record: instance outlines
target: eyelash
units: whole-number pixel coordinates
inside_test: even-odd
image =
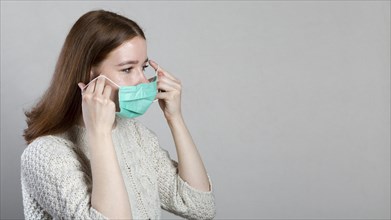
[[[130,71],[134,68],[132,67],[127,68],[120,71],[124,72],[127,73],[127,74],[131,72]],[[150,66],[146,65],[144,66],[143,67],[143,71],[148,67]]]

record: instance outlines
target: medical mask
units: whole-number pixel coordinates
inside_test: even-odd
[[[115,83],[107,77],[103,75],[98,76],[84,87],[85,88],[92,82],[99,78],[99,77],[103,77],[119,88],[118,92],[119,104],[120,111],[115,113],[119,116],[126,118],[134,118],[143,115],[154,101],[157,94],[157,70],[155,76],[149,79],[149,83],[145,83],[139,84],[135,86],[120,86]]]

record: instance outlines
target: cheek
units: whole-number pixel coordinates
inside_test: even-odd
[[[110,94],[110,99],[114,102],[116,106],[116,110],[118,111],[119,110],[119,106],[118,99],[119,101],[118,94],[118,88],[116,87],[110,86],[112,87],[111,96]]]
[[[118,85],[123,86],[127,86],[134,85],[135,81],[137,81],[137,79],[135,79],[135,75],[136,75],[138,74],[134,74],[130,73],[132,74],[125,74],[119,77],[117,77],[117,79],[116,83],[118,83]]]

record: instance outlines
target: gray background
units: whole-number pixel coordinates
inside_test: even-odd
[[[213,181],[217,205],[217,218],[255,218],[259,219],[282,218],[331,218],[372,219],[390,218],[390,1],[334,1],[186,2],[173,1],[169,2],[34,2],[1,2],[1,218],[23,218],[20,184],[20,156],[25,146],[21,135],[25,126],[23,111],[34,104],[49,84],[57,57],[66,35],[75,21],[87,11],[101,8],[119,13],[137,21],[144,29],[148,38],[149,56],[183,81],[183,113]],[[158,105],[154,105],[141,120],[158,134],[162,145],[170,151],[172,158],[176,156],[170,133]],[[174,218],[171,214],[164,213],[164,218]]]

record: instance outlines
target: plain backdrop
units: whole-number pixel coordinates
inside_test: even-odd
[[[72,25],[83,14],[91,10],[102,9],[113,11],[137,21],[147,35],[149,56],[183,82],[183,113],[212,179],[217,205],[217,219],[284,219],[344,219],[390,219],[390,1],[224,1],[212,2],[148,1],[144,2],[126,1],[17,1],[1,1],[1,219],[24,218],[20,180],[20,157],[25,147],[22,132],[26,126],[23,112],[33,106],[49,85],[57,58],[65,38]],[[176,154],[170,132],[159,107],[155,104],[140,119],[159,136],[161,144],[176,159]],[[163,218],[176,218],[164,211]]]

